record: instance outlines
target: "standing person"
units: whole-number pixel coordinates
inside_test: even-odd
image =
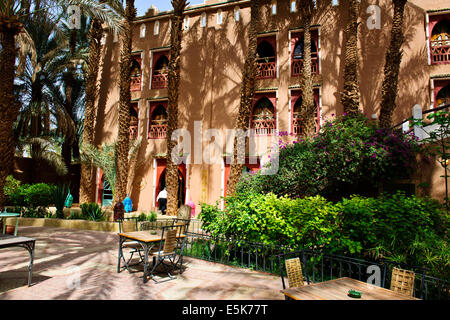
[[[159,205],[159,209],[162,213],[164,215],[166,214],[167,202],[167,194],[166,187],[164,187],[164,189],[158,194],[157,199]]]

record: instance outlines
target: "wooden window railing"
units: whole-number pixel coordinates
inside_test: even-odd
[[[152,89],[160,89],[167,88],[168,84],[168,75],[167,70],[155,70],[152,79]]]
[[[303,59],[294,59],[292,63],[291,70],[292,68],[291,72],[292,76],[300,76],[302,73],[303,63]],[[313,74],[319,74],[319,66],[318,59],[317,57],[313,57],[311,60],[311,70]]]
[[[256,130],[255,131],[256,135],[264,136],[265,135],[271,135],[275,133],[276,127],[276,122],[274,118],[266,118],[264,119],[254,119],[252,122],[252,128]]]
[[[135,122],[131,123],[130,126],[129,130],[130,136],[130,140],[134,140],[137,139],[138,133],[138,124]]]
[[[257,78],[260,79],[276,78],[277,70],[277,66],[275,61],[273,62],[263,62],[259,61],[258,64],[257,74]]]
[[[141,75],[133,75],[132,77],[131,75],[130,91],[140,91],[141,89]]]
[[[167,134],[167,121],[165,120],[153,120],[149,129],[149,131],[148,138],[153,139],[165,139]]]
[[[450,63],[450,39],[446,39],[448,40],[437,40],[431,41],[431,58],[432,64],[443,64]]]

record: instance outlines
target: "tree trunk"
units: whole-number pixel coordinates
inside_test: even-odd
[[[392,125],[392,116],[396,106],[396,100],[398,89],[398,79],[401,61],[402,59],[402,52],[401,47],[404,40],[403,29],[403,24],[404,10],[407,0],[393,0],[394,7],[393,26],[392,24],[390,45],[386,53],[386,58],[384,72],[384,78],[382,86],[382,100],[380,110],[380,127],[385,128],[390,128]]]
[[[259,18],[259,0],[255,0],[251,2],[251,17],[249,35],[249,47],[243,71],[241,93],[239,110],[235,128],[243,131],[247,131],[249,127],[249,123],[251,114],[257,74],[257,29]],[[227,195],[233,195],[236,190],[236,186],[242,175],[242,171],[245,164],[245,152],[238,152],[237,138],[235,138],[233,148],[233,160],[230,167],[230,173],[227,188]]]
[[[72,99],[73,91],[75,69],[71,62],[65,76],[65,82],[66,86],[65,91],[65,95],[66,99],[65,104],[65,108],[68,115],[73,119],[73,97]],[[74,140],[72,136],[66,136],[62,145],[62,151],[61,151],[64,163],[68,171],[66,177],[63,178],[66,182],[70,181],[71,175],[72,149],[73,144]],[[73,29],[70,34],[69,46],[70,50],[70,58],[72,59],[75,54],[77,38],[77,30]]]
[[[310,31],[311,23],[311,16],[305,16],[304,29],[304,52],[303,56],[302,79],[302,96],[301,117],[303,121],[303,124],[305,135],[310,136],[314,135],[316,131],[316,124],[315,119],[317,115],[317,110],[315,106],[314,100],[313,85],[313,77],[311,65],[311,35]]]
[[[94,18],[88,35],[90,39],[89,52],[86,80],[86,95],[85,116],[83,124],[83,135],[82,140],[84,144],[94,145],[94,134],[96,111],[96,107],[95,105],[98,93],[98,87],[97,82],[99,70],[100,58],[102,46],[101,41],[103,34],[103,30],[100,21]],[[80,193],[80,203],[91,202],[95,202],[95,168],[91,165],[81,163],[81,170]]]
[[[359,113],[360,97],[360,90],[358,78],[358,26],[359,4],[359,0],[349,0],[349,15],[350,13],[349,21],[346,28],[346,32],[347,38],[345,46],[345,56],[344,79],[344,90],[341,95],[341,101],[343,105],[345,113],[351,116],[353,116]]]
[[[122,202],[126,195],[128,172],[129,137],[131,92],[130,94],[131,70],[132,31],[133,21],[136,15],[136,10],[134,6],[134,0],[126,0],[126,8],[124,28],[124,33],[122,39],[122,48],[120,66],[120,90],[118,126],[119,124],[117,144],[116,187],[114,197],[114,202]]]
[[[19,113],[19,106],[15,100],[14,93],[15,60],[17,52],[15,42],[15,35],[19,32],[18,28],[13,21],[13,28],[6,26],[3,20],[0,26],[0,43],[1,47],[0,56],[0,210],[3,210],[5,202],[4,191],[5,181],[8,175],[12,173],[14,164],[15,144],[13,134],[13,124]]]
[[[166,177],[167,199],[167,214],[171,216],[176,216],[178,207],[178,165],[172,160],[172,152],[177,143],[171,139],[173,133],[178,127],[178,103],[179,93],[180,71],[180,57],[181,51],[183,15],[186,5],[186,0],[172,0],[172,4],[174,11],[171,22],[171,41],[170,56],[168,76],[168,118],[167,145],[167,160]]]

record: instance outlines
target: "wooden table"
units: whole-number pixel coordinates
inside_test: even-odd
[[[143,282],[146,283],[147,279],[147,275],[149,267],[149,263],[148,258],[150,250],[154,247],[159,245],[160,241],[166,239],[161,237],[162,231],[157,229],[156,234],[152,234],[151,231],[140,231],[123,233],[119,233],[119,244],[118,265],[117,272],[120,273],[121,265],[121,259],[123,259],[125,263],[125,266],[128,270],[128,264],[124,257],[123,252],[123,244],[128,241],[134,241],[140,244],[144,253],[144,273]],[[182,239],[186,238],[186,234],[177,234],[177,239]]]
[[[407,296],[393,291],[370,284],[353,279],[346,277],[304,286],[285,289],[281,291],[284,295],[295,300],[421,300],[416,298]],[[352,298],[348,296],[348,291],[352,289],[362,292],[362,298]]]
[[[18,224],[20,213],[14,213],[0,212],[0,218],[4,219],[3,220],[3,234],[5,234],[6,226],[6,218],[11,217],[15,217],[16,219],[16,223],[15,227],[14,236],[17,236],[18,226]]]
[[[30,256],[30,263],[28,269],[28,286],[32,285],[31,284],[32,276],[32,270],[34,255],[35,239],[26,237],[19,237],[11,235],[0,234],[0,249],[4,248],[15,247],[23,247],[29,252]]]

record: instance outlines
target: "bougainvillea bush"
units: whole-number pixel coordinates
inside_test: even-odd
[[[416,153],[419,149],[416,139],[412,136],[403,134],[402,132],[377,128],[374,124],[362,115],[356,117],[343,116],[332,121],[326,122],[315,137],[303,139],[287,144],[280,140],[279,165],[279,172],[273,175],[247,174],[242,178],[237,187],[238,192],[274,193],[280,196],[286,195],[291,198],[321,195],[328,199],[338,201],[343,197],[358,194],[375,195],[380,185],[393,180],[407,178],[413,171],[416,166]]]

